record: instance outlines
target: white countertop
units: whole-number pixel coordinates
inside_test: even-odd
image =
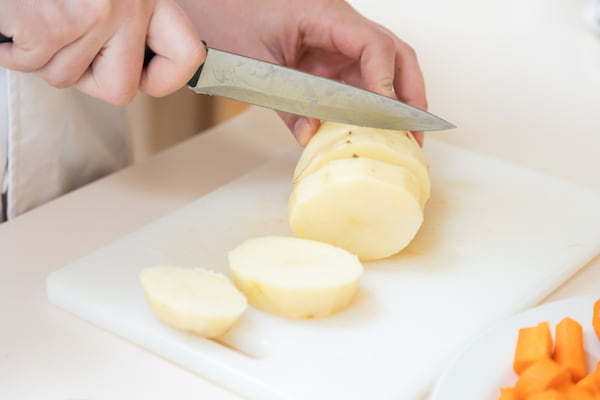
[[[0,365],[0,397],[8,399],[127,399],[202,398],[219,400],[240,399],[237,396],[181,368],[69,314],[47,303],[45,288],[47,274],[188,203],[295,144],[277,119],[268,117],[268,111],[252,108],[249,113],[185,142],[141,164],[130,167],[0,226]],[[426,77],[431,111],[455,123],[459,129],[443,134],[443,140],[560,177],[600,191],[600,39],[587,28],[582,17],[585,1],[551,2],[545,0],[492,2],[463,1],[382,1],[354,0],[353,4],[364,13],[394,30],[417,50]],[[600,256],[594,260],[549,297],[547,301],[600,291]],[[261,119],[273,129],[247,133],[243,128],[248,119]]]

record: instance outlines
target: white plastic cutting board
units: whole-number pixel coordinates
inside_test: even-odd
[[[157,264],[196,266],[227,272],[226,252],[246,238],[257,235],[290,234],[286,219],[286,205],[297,152],[275,159],[185,207],[56,272],[48,278],[48,295],[52,302],[65,309],[251,399],[269,400],[370,399],[417,399],[425,395],[454,350],[491,323],[537,303],[600,252],[600,195],[584,188],[430,139],[425,149],[431,164],[432,196],[426,208],[425,222],[413,243],[400,254],[384,261],[368,263],[357,300],[351,308],[331,318],[312,320],[287,320],[250,309],[221,343],[175,331],[156,320],[146,304],[138,282],[140,269]]]

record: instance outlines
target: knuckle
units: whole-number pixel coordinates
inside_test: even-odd
[[[392,95],[394,91],[394,77],[386,74],[380,77],[377,83],[378,84],[378,88],[380,88],[385,91],[387,95]]]
[[[46,28],[46,34],[43,38],[41,44],[44,48],[58,50],[65,44],[69,43],[72,39],[75,34],[75,29],[71,26],[63,25],[59,27],[58,26],[50,27]]]
[[[136,16],[143,15],[148,13],[150,9],[150,3],[146,0],[121,0],[121,5],[123,10],[130,16]]]
[[[88,24],[93,25],[99,24],[105,22],[110,18],[112,10],[112,4],[110,0],[87,0],[80,3],[81,8],[80,13],[80,17],[87,21]]]
[[[317,0],[315,1],[323,7],[324,7],[328,9],[332,9],[331,8],[339,5],[340,1],[338,0]]]
[[[129,0],[128,9],[136,13],[148,7],[148,2],[145,0]]]
[[[34,72],[42,66],[41,63],[29,60],[25,61],[23,60],[13,59],[4,65],[10,69],[20,72],[24,72],[29,73]]]
[[[27,73],[31,73],[36,71],[36,68],[33,67],[29,65],[25,65],[20,63],[16,63],[14,64],[9,64],[8,63],[7,68],[15,71]]]
[[[107,93],[104,100],[111,104],[118,106],[123,106],[129,104],[134,99],[137,92],[137,88],[123,87],[123,88]]]
[[[34,72],[45,66],[50,60],[51,56],[41,53],[33,51],[28,54],[22,54],[22,56],[14,59],[14,64],[12,69],[14,69],[21,72],[25,72],[29,73]]]
[[[383,35],[379,41],[380,45],[381,46],[382,46],[384,52],[388,54],[393,54],[396,48],[396,42],[393,37],[392,37],[388,35]]]
[[[75,83],[71,77],[67,75],[53,73],[47,71],[41,70],[38,74],[41,78],[45,80],[50,86],[61,89],[67,88],[73,86]]]
[[[56,51],[74,40],[79,34],[76,23],[65,21],[61,24],[49,23],[45,24],[43,29],[44,33],[43,36],[39,37],[39,46],[45,49]]]
[[[191,46],[189,52],[186,52],[183,56],[183,58],[191,68],[196,69],[204,60],[206,56],[206,50],[202,42],[198,41],[195,46]]]
[[[407,44],[406,43],[403,47],[402,51],[407,55],[411,57],[416,58],[417,56],[416,50],[411,46]]]

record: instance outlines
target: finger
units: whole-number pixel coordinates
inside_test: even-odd
[[[376,25],[359,17],[354,17],[356,21],[349,21],[345,20],[340,23],[331,22],[328,26],[318,29],[314,29],[306,34],[304,41],[307,46],[320,48],[332,53],[339,53],[346,57],[359,63],[363,85],[365,89],[395,98],[394,91],[395,57],[395,42],[390,36],[378,29]],[[322,30],[329,31],[330,35],[323,35]]]
[[[0,45],[0,65],[12,70],[24,72],[34,72],[48,63],[57,50],[69,43],[66,41],[57,41],[51,42],[45,41],[37,43],[25,44],[18,38],[14,38],[12,43],[4,43]]]
[[[424,133],[421,131],[414,131],[412,132],[411,132],[421,147],[423,147],[424,143]]]
[[[14,43],[3,43],[1,44],[0,45],[0,65],[9,69],[15,69],[13,64],[12,63],[12,59],[11,55],[13,44]]]
[[[140,89],[147,94],[157,97],[164,96],[178,90],[186,84],[206,58],[206,50],[191,22],[183,11],[174,1],[158,1],[148,28],[147,44],[156,54],[143,72],[140,83]]]
[[[350,66],[354,66],[356,62],[341,54],[324,50],[319,48],[310,48],[303,52],[295,64],[287,66],[296,68],[309,73],[320,76],[332,79],[339,79],[341,76],[343,71]]]
[[[399,41],[400,50],[395,51],[394,54],[414,56],[414,63],[408,62],[401,63],[396,61],[394,80],[394,93],[390,96],[422,109],[427,109],[427,104],[425,96],[425,88],[424,81],[413,50],[402,42]],[[337,79],[349,84],[360,87],[364,87],[366,77],[364,71],[365,68],[355,63],[348,65],[338,73]],[[424,137],[423,132],[412,132],[418,143],[422,146]],[[401,56],[394,55],[397,61]],[[380,68],[376,64],[373,68]],[[383,93],[380,89],[379,93]]]
[[[370,34],[374,35],[371,40],[377,43],[384,43],[384,41],[374,38],[383,35],[392,40],[382,46],[374,46],[361,40],[350,43],[344,42],[336,47],[335,45],[336,36],[332,35],[332,43],[322,42],[312,44],[323,46],[329,51],[336,49],[344,54],[344,56],[357,62],[346,64],[339,70],[334,72],[338,75],[333,77],[346,83],[379,93],[391,97],[396,98],[420,108],[426,107],[424,84],[423,78],[414,53],[412,49],[386,31],[380,30],[378,25],[373,25],[359,37],[364,38]],[[301,60],[302,66],[324,74],[332,75],[332,70],[312,67],[311,64],[319,65],[319,61],[306,57]],[[412,132],[421,147],[423,144],[423,132]],[[403,55],[406,53],[407,57],[401,57],[397,54]],[[413,80],[413,81],[407,83],[406,80]],[[325,62],[320,60],[321,65]]]
[[[35,73],[51,85],[58,88],[64,88],[72,86],[79,82],[84,74],[90,67],[99,52],[108,38],[107,35],[102,35],[97,32],[93,32],[83,36],[78,40],[66,46],[57,52],[45,66],[36,71]]]
[[[388,34],[395,39],[396,49],[395,53],[396,55],[396,70],[394,80],[394,87],[397,98],[402,101],[424,110],[428,108],[424,78],[418,62],[417,56],[413,48],[395,36],[393,32],[382,26],[377,25],[379,29]],[[413,135],[422,148],[424,144],[424,133],[421,131],[412,131]]]
[[[417,56],[413,49],[402,41],[398,41],[398,48],[396,58],[396,72],[394,84],[396,94],[400,100],[423,110],[427,110],[428,106],[424,78],[418,63]],[[413,135],[422,148],[424,144],[424,133],[421,131],[413,131]]]
[[[306,146],[312,137],[320,127],[320,120],[312,118],[309,118],[288,113],[277,111],[278,114],[301,146]]]
[[[396,70],[394,82],[394,86],[396,94],[400,100],[415,106],[426,111],[428,106],[426,96],[426,92],[424,78],[419,65],[416,54],[412,48],[403,42],[398,41],[396,55]]]
[[[380,39],[372,38],[378,42],[365,45],[360,56],[360,66],[362,78],[366,89],[390,97],[397,98],[394,89],[395,59],[393,55],[394,43],[385,36]]]
[[[145,38],[145,29],[131,29],[123,31],[118,31],[104,46],[94,59],[91,65],[82,76],[76,85],[81,91],[115,105],[124,105],[132,101],[136,94],[140,80],[142,68]]]

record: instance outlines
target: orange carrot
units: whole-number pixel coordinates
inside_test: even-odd
[[[600,394],[600,361],[598,361],[595,369],[597,386],[599,394]]]
[[[569,372],[559,364],[552,360],[547,358],[543,358],[533,363],[519,376],[515,386],[517,394],[520,399],[526,399],[534,393],[550,389],[557,389],[571,382],[571,377]]]
[[[586,376],[577,382],[576,386],[577,386],[587,391],[591,394],[595,395],[596,394],[600,394],[600,369],[596,367],[596,369],[587,374]],[[598,367],[600,367],[600,362],[598,362]]]
[[[512,387],[502,387],[500,390],[500,396],[497,400],[518,400],[515,389]]]
[[[532,364],[542,358],[550,358],[552,351],[552,337],[548,322],[540,322],[537,326],[533,327],[522,328],[519,330],[517,343],[513,363],[513,368],[516,373],[520,374]]]
[[[551,389],[538,392],[534,393],[527,397],[527,400],[568,400],[567,395],[564,393],[556,389]]]
[[[556,327],[555,343],[555,347],[553,355],[553,359],[569,371],[574,382],[578,381],[587,375],[587,370],[583,340],[583,333],[581,325],[570,317],[566,317],[559,322]]]
[[[595,400],[594,398],[595,396],[584,389],[576,385],[567,386],[561,390],[565,395],[565,400]]]
[[[598,299],[595,303],[594,305],[593,312],[592,324],[595,332],[599,340],[600,338],[600,299]]]

